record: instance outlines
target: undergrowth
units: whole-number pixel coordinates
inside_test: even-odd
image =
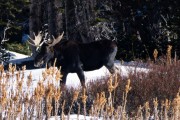
[[[30,55],[31,51],[30,52],[29,45],[27,43],[21,44],[23,43],[18,43],[14,42],[16,43],[5,43],[5,46],[7,50],[12,51],[23,54],[28,55]]]
[[[180,61],[176,60],[171,60],[170,61],[171,57],[167,57],[167,59],[160,60],[165,62],[158,62],[158,59],[155,59],[154,63],[150,61],[148,68],[148,72],[140,72],[135,69],[129,73],[126,77],[118,75],[108,76],[105,78],[100,80],[94,81],[88,83],[86,88],[82,88],[80,87],[76,89],[72,88],[61,90],[59,83],[62,76],[60,70],[53,66],[44,70],[40,79],[36,87],[32,89],[32,81],[33,77],[31,73],[29,74],[28,79],[24,77],[25,66],[22,67],[22,70],[17,70],[15,66],[10,65],[7,71],[4,70],[3,65],[0,66],[0,119],[31,119],[35,118],[38,119],[49,118],[54,115],[57,120],[59,115],[61,119],[70,119],[70,114],[75,113],[77,114],[77,119],[79,119],[79,115],[82,114],[84,115],[84,119],[86,119],[86,115],[91,116],[93,120],[100,117],[103,119],[115,119],[122,120],[133,119],[140,120],[153,118],[155,119],[172,120],[176,120],[180,119]]]

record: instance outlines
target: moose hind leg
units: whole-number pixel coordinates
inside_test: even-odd
[[[115,70],[114,62],[113,64],[109,64],[105,65],[107,69],[108,69],[111,74],[115,74],[116,72],[116,68]]]
[[[106,63],[104,64],[111,74],[115,74],[116,72],[116,68],[114,64],[114,60],[117,52],[117,47],[115,47],[112,52],[107,58],[106,60],[108,60],[104,62]]]

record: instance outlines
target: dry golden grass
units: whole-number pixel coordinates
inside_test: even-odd
[[[56,68],[52,67],[44,70],[42,80],[39,81],[36,87],[33,91],[33,93],[30,92],[33,77],[31,72],[27,78],[24,78],[25,67],[18,71],[16,70],[16,66],[9,65],[9,68],[7,72],[5,72],[3,67],[4,66],[0,65],[0,107],[1,111],[0,115],[0,119],[14,119],[18,118],[23,119],[29,119],[33,118],[42,119],[45,117],[50,118],[52,114],[52,112],[57,120],[58,113],[58,109],[61,109],[61,118],[66,119],[70,118],[70,116],[73,104],[79,99],[81,99],[83,107],[82,106],[84,116],[88,115],[92,116],[92,119],[96,119],[100,116],[104,119],[118,119],[125,120],[131,118],[139,120],[144,119],[149,119],[152,115],[156,119],[163,119],[168,120],[172,119],[176,120],[180,119],[180,90],[174,99],[170,100],[166,99],[165,101],[160,101],[156,98],[153,99],[153,108],[150,107],[149,101],[145,102],[143,106],[139,106],[135,112],[133,116],[129,116],[127,112],[127,103],[128,103],[127,99],[128,95],[132,88],[130,79],[128,79],[126,84],[125,84],[123,93],[122,98],[122,103],[118,105],[113,103],[115,96],[114,92],[117,88],[119,84],[118,79],[117,81],[117,76],[110,76],[107,82],[107,86],[108,94],[103,91],[96,94],[95,98],[90,110],[87,110],[86,106],[87,104],[87,98],[88,98],[86,89],[82,89],[82,91],[76,90],[73,93],[72,101],[69,110],[68,117],[65,117],[64,109],[66,105],[66,100],[62,100],[64,104],[60,104],[60,100],[62,95],[62,92],[57,84],[57,77],[61,76],[60,71]],[[77,117],[81,114],[80,110],[79,110]],[[81,108],[80,103],[77,109]],[[43,84],[46,80],[47,85]],[[23,90],[24,86],[28,89]],[[14,87],[14,90],[8,89]],[[12,84],[13,80],[16,84]],[[54,108],[54,114],[53,111],[53,106]]]

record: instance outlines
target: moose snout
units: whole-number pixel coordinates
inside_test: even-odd
[[[41,62],[34,62],[34,66],[36,67],[40,67],[44,64]]]
[[[36,63],[34,63],[35,68],[36,67],[40,67],[40,65]]]

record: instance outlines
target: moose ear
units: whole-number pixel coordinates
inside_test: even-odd
[[[56,38],[53,36],[52,35],[53,39],[53,41],[50,45],[49,43],[49,46],[53,46],[60,42],[62,39],[64,34],[64,30],[63,33]]]

